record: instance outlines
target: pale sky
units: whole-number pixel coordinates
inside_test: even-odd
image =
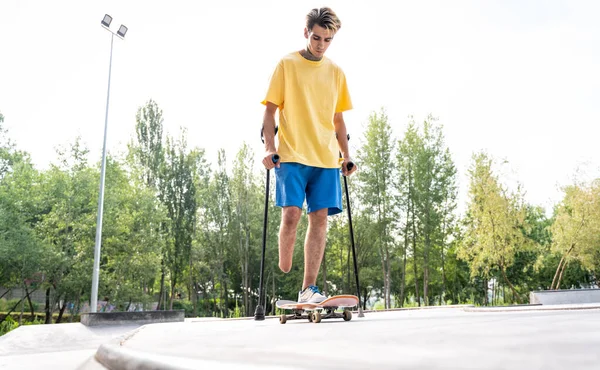
[[[231,162],[244,140],[253,147],[257,157],[262,154],[259,132],[263,114],[262,100],[272,71],[281,56],[304,47],[303,31],[305,14],[313,7],[331,6],[344,23],[326,54],[345,70],[355,110],[344,113],[354,153],[370,113],[385,107],[396,138],[400,138],[411,114],[420,122],[430,113],[439,118],[459,173],[461,201],[465,200],[472,153],[482,150],[510,164],[501,169],[503,182],[521,182],[528,202],[548,208],[561,199],[560,186],[571,183],[574,176],[600,178],[600,151],[598,147],[600,115],[600,1],[370,1],[335,0],[324,2],[278,0],[192,1],[91,1],[1,0],[0,5],[0,105],[10,137],[43,169],[56,158],[55,148],[81,136],[91,151],[90,161],[100,161],[105,116],[111,34],[99,25],[106,12],[113,17],[113,32],[123,23],[130,29],[124,41],[115,38],[109,114],[108,151],[122,151],[134,133],[136,110],[153,98],[163,110],[165,130],[176,136],[181,126],[187,127],[189,145],[205,148],[211,161],[216,162],[217,148],[225,148]]]

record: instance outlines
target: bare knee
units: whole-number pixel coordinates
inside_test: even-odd
[[[309,227],[324,228],[328,227],[327,226],[328,218],[327,220],[328,214],[328,210],[329,209],[325,208],[317,211],[311,212],[309,215]]]
[[[282,211],[282,226],[287,227],[291,227],[295,228],[297,225],[300,219],[302,211],[300,208],[292,206],[288,207],[284,207]]]

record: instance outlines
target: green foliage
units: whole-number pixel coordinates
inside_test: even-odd
[[[0,324],[0,336],[5,334],[15,329],[19,326],[18,322],[14,320],[11,316],[9,316],[1,323]]]
[[[237,304],[237,300],[236,303],[236,305],[234,310],[231,311],[229,318],[238,318],[248,316],[248,314],[244,312],[243,308],[242,308]]]
[[[579,184],[568,186],[564,189],[565,197],[556,210],[555,220],[551,228],[553,239],[551,250],[561,257],[552,282],[552,289],[558,289],[568,264],[575,261],[585,269],[591,272],[600,270],[600,179],[588,184]]]
[[[37,317],[32,321],[30,321],[28,320],[22,323],[24,324],[21,325],[25,326],[34,325],[39,325],[44,324],[44,322],[41,318],[37,318]]]
[[[164,165],[162,175],[161,200],[166,209],[169,222],[166,223],[169,236],[165,249],[165,262],[170,271],[171,285],[171,293],[173,293],[178,282],[182,279],[184,270],[187,265],[191,255],[192,241],[195,237],[197,204],[196,199],[196,187],[194,181],[195,176],[193,172],[195,168],[194,157],[189,155],[184,131],[178,141],[168,139]]]
[[[42,211],[35,227],[36,234],[49,246],[44,259],[49,264],[45,271],[45,280],[52,287],[51,305],[62,299],[66,301],[77,301],[91,286],[91,272],[93,261],[93,250],[95,231],[95,221],[97,206],[99,171],[89,167],[87,160],[88,149],[78,139],[69,146],[58,149],[58,163],[54,163],[41,177],[40,186],[41,195],[39,204]]]
[[[192,301],[184,300],[177,299],[173,301],[173,310],[184,310],[185,317],[194,317],[193,312],[194,310]]]
[[[463,218],[456,213],[457,171],[445,142],[443,125],[431,115],[419,123],[411,117],[398,140],[391,130],[399,126],[382,110],[369,116],[362,142],[356,142],[358,173],[348,178],[362,304],[366,308],[411,307],[426,305],[470,303],[477,305],[515,303],[530,290],[557,287],[590,287],[600,274],[600,186],[598,181],[566,186],[564,200],[557,205],[552,219],[545,216],[545,209],[524,203],[521,188],[511,194],[493,169],[493,159],[481,153],[474,156],[470,172],[468,212]],[[159,300],[161,308],[183,309],[187,318],[201,316],[231,318],[252,315],[258,301],[265,193],[265,170],[255,173],[255,156],[249,144],[243,142],[230,163],[223,149],[213,167],[202,148],[188,148],[185,129],[175,139],[163,132],[163,111],[151,99],[137,111],[135,132],[125,159],[111,154],[107,159],[100,270],[100,297],[118,310],[148,309]],[[58,149],[57,159],[47,170],[36,170],[27,154],[17,150],[3,127],[4,118],[0,113],[0,287],[47,291],[50,305],[34,304],[33,310],[49,311],[49,321],[58,319],[57,310],[66,307],[62,321],[74,314],[90,299],[100,171],[99,163],[88,163],[89,151],[79,139]],[[282,211],[274,205],[274,176],[271,176],[266,243],[264,286],[267,312],[277,312],[270,303],[278,299],[295,299],[302,283],[307,215],[303,214],[298,229],[291,272],[284,274],[278,269],[278,232]],[[329,294],[355,294],[356,286],[347,212],[330,218],[326,252],[317,282]],[[25,324],[41,322],[40,313],[31,314],[27,300],[23,301]],[[0,311],[10,311],[20,301],[0,299]],[[1,325],[3,331],[15,329],[14,311]]]
[[[160,178],[159,174],[164,163],[163,123],[162,112],[155,101],[149,100],[145,106],[139,108],[136,115],[136,134],[137,142],[129,144],[129,152],[137,166],[133,167],[138,171],[140,180],[150,188],[155,188],[159,186]]]
[[[237,257],[240,274],[239,279],[242,290],[243,304],[242,312],[249,317],[252,311],[250,293],[252,284],[251,269],[253,265],[252,261],[260,257],[260,243],[262,230],[258,226],[259,222],[252,222],[260,217],[260,206],[259,191],[251,170],[254,163],[254,154],[245,142],[243,144],[236,157],[233,167],[233,176],[231,180],[231,193],[233,206],[235,210],[233,213],[231,235],[236,247],[232,252]],[[236,311],[241,309],[237,306],[236,300]]]
[[[19,161],[13,162],[11,171],[7,172],[0,183],[0,262],[0,286],[8,288],[21,288],[37,286],[43,278],[39,272],[43,269],[48,246],[35,232],[35,224],[39,220],[40,176],[26,156]]]
[[[144,292],[154,279],[160,268],[160,251],[165,239],[160,231],[160,226],[166,219],[166,213],[159,201],[155,198],[152,190],[139,183],[132,183],[122,165],[112,159],[107,162],[107,189],[105,198],[106,210],[106,221],[103,226],[103,252],[104,256],[101,269],[104,273],[101,295],[108,297],[113,304],[125,309],[132,303],[149,304],[151,297]]]
[[[429,116],[419,125],[411,118],[407,128],[397,147],[396,155],[397,177],[394,183],[395,203],[398,217],[397,224],[399,233],[396,237],[398,259],[397,270],[400,277],[400,283],[396,285],[395,290],[400,305],[407,301],[406,297],[412,293],[417,303],[431,304],[444,301],[445,297],[454,286],[448,283],[451,279],[447,273],[448,264],[453,263],[449,259],[448,250],[451,245],[457,222],[455,213],[456,205],[456,170],[449,149],[445,146],[442,125],[438,123],[436,118]]]
[[[500,278],[509,286],[515,299],[520,302],[519,294],[507,276],[507,269],[514,265],[518,255],[524,256],[525,252],[533,249],[536,241],[529,237],[531,228],[527,218],[527,208],[524,204],[522,194],[518,191],[512,194],[502,185],[492,169],[493,160],[485,153],[478,153],[473,156],[473,164],[469,172],[470,178],[469,199],[465,242],[459,250],[459,257],[469,262],[471,269],[471,277],[481,276],[487,279],[491,278],[497,269]]]
[[[0,312],[7,312],[19,302],[21,300],[18,298],[16,298],[8,300],[4,298],[1,298],[0,301]]]
[[[391,304],[391,268],[393,249],[393,235],[392,231],[393,223],[396,218],[396,210],[393,204],[393,180],[395,173],[395,164],[393,160],[394,142],[390,134],[391,130],[386,113],[382,110],[379,114],[375,113],[371,114],[365,133],[364,145],[359,151],[358,158],[361,165],[358,177],[360,184],[358,190],[358,196],[366,216],[371,216],[372,226],[375,231],[371,240],[371,246],[378,251],[381,262],[384,286],[383,291],[385,307],[389,308]]]

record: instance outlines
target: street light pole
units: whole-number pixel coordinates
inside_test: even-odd
[[[104,135],[103,144],[100,184],[98,204],[97,223],[95,240],[94,261],[92,281],[91,304],[90,308],[92,313],[97,312],[98,291],[99,279],[99,269],[101,252],[102,225],[103,215],[104,188],[105,183],[106,161],[106,148],[107,138],[108,118],[110,95],[110,89],[112,65],[112,60],[114,33],[108,28],[112,20],[112,17],[105,15],[102,25],[111,32],[111,42],[108,79],[108,86],[105,117]],[[127,28],[122,25],[117,34],[120,38],[124,38]]]

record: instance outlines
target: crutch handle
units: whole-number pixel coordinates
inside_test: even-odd
[[[346,167],[348,171],[351,171],[354,167],[354,163],[352,162],[348,162]]]
[[[281,157],[277,154],[273,154],[272,156],[272,160],[274,164],[275,163],[279,162],[280,158]]]

